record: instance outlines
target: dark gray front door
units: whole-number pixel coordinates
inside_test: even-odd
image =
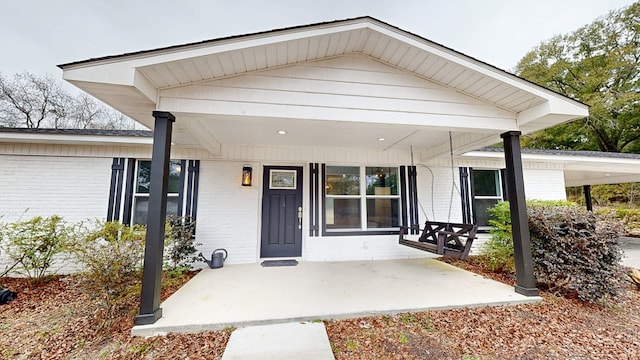
[[[302,229],[302,167],[274,166],[264,166],[262,212],[261,257],[301,257]]]

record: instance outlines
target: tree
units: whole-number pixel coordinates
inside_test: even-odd
[[[7,126],[23,126],[28,128],[51,127],[57,128],[64,127],[68,112],[68,106],[71,98],[51,76],[38,76],[27,72],[14,75],[13,82],[0,76],[0,124]]]
[[[135,129],[135,122],[119,112],[107,106],[84,93],[74,97],[64,89],[61,82],[48,75],[40,76],[25,72],[20,74],[15,74],[12,80],[5,78],[0,73],[0,127],[55,128],[104,129]]]
[[[522,58],[516,68],[516,73],[522,77],[591,106],[589,117],[558,126],[532,135],[524,139],[524,145],[528,147],[585,150],[596,150],[612,152],[640,152],[640,1],[627,7],[612,12],[567,35],[559,35],[543,42]]]

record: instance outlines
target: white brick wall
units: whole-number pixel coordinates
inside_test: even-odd
[[[36,216],[60,215],[69,225],[83,220],[99,218],[104,220],[107,210],[111,169],[111,159],[103,158],[87,158],[52,156],[0,156],[0,222],[12,222],[31,219]],[[51,270],[62,273],[75,271],[75,267],[68,262],[56,261]],[[4,270],[9,263],[6,257],[0,254],[0,271]]]
[[[229,253],[227,264],[257,262],[258,256],[259,236],[260,232],[259,225],[261,202],[261,174],[259,165],[253,163],[253,187],[242,187],[240,180],[241,170],[244,163],[240,162],[210,161],[201,161],[200,168],[196,242],[203,243],[199,248],[208,259],[215,248],[225,248]]]
[[[1,156],[0,161],[0,215],[4,215],[1,221],[6,222],[13,222],[21,218],[26,219],[36,216],[48,216],[56,214],[62,216],[66,221],[75,222],[82,220],[105,217],[107,209],[111,171],[111,158],[92,158],[29,156]]]
[[[272,147],[268,152],[264,147],[246,146],[225,147],[222,159],[215,159],[200,150],[173,148],[172,158],[201,159],[199,184],[197,242],[203,244],[198,247],[207,258],[215,248],[226,248],[229,253],[228,264],[257,262],[259,258],[262,188],[262,166],[278,164],[304,166],[304,212],[309,212],[308,165],[309,161],[349,165],[397,165],[409,163],[409,154],[396,151],[383,152],[340,149],[300,149]],[[25,217],[58,214],[71,222],[94,218],[105,218],[108,199],[112,157],[150,158],[150,149],[143,147],[78,147],[66,146],[4,146],[4,155],[0,155],[0,170],[1,190],[0,213],[5,215],[3,222],[18,220],[25,209],[30,209]],[[396,236],[344,236],[308,237],[307,216],[304,217],[302,259],[312,261],[334,261],[356,259],[386,259],[431,256],[427,253],[398,245]],[[432,220],[462,222],[458,167],[453,172],[446,161],[434,164],[417,166],[419,213],[421,225],[427,218]],[[525,168],[525,185],[528,199],[564,199],[564,183],[562,169],[553,170]],[[254,185],[246,188],[240,185],[241,166],[248,163],[252,164]],[[474,247],[475,252],[488,236],[481,236]],[[10,151],[17,155],[5,155]]]

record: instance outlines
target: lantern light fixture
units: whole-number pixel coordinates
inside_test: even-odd
[[[252,184],[252,167],[249,165],[244,165],[242,169],[242,186],[251,186]]]

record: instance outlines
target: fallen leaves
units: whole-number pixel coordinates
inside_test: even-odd
[[[462,359],[471,360],[492,359],[640,359],[640,294],[630,282],[628,289],[613,302],[605,305],[592,305],[542,292],[544,301],[538,304],[503,307],[487,307],[388,315],[325,322],[326,327],[336,359]],[[36,285],[24,280],[3,278],[2,285],[18,292],[18,300],[0,307],[0,359],[155,359],[166,358],[189,359],[220,359],[230,336],[229,331],[176,334],[149,338],[133,337],[129,335],[135,313],[137,298],[127,299],[120,307],[118,316],[105,322],[107,309],[100,308],[95,301],[80,291],[74,277],[57,277],[46,283]],[[464,263],[458,265],[486,276],[509,283],[514,280],[508,276],[488,273],[475,263]],[[163,290],[163,299],[179,288],[187,279],[176,281],[172,278],[171,285]]]
[[[0,307],[0,359],[147,359],[171,358],[182,359],[217,359],[221,358],[229,338],[230,332],[204,332],[196,334],[184,334],[150,338],[133,337],[129,336],[137,306],[137,297],[125,299],[113,317],[108,316],[109,309],[100,306],[98,301],[83,293],[73,276],[56,277],[45,283],[33,284],[24,279],[2,278],[2,285],[11,288],[19,293],[17,301]],[[192,276],[188,276],[178,282],[173,279],[171,285],[163,288],[163,298],[167,297]]]
[[[617,298],[616,302],[606,305],[592,305],[546,293],[542,294],[544,301],[538,304],[503,307],[484,307],[381,316],[339,321],[326,321],[326,327],[337,359],[528,359],[640,359],[640,293],[630,286],[626,292]],[[486,276],[490,275],[471,263],[464,265]],[[406,334],[406,342],[396,335],[400,333]],[[513,281],[507,277],[506,282]]]

